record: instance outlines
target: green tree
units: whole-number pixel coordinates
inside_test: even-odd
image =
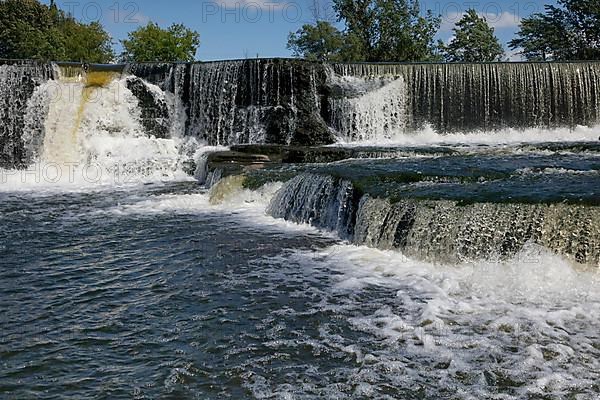
[[[60,35],[55,31],[49,34],[53,24],[50,17],[49,8],[35,0],[5,0],[0,2],[0,58],[19,58],[52,59],[63,54]]]
[[[446,48],[446,59],[451,62],[488,62],[499,61],[503,58],[505,53],[502,46],[494,33],[494,29],[489,25],[484,17],[480,17],[474,9],[470,9],[457,23],[454,29],[454,37],[450,43]]]
[[[156,23],[150,22],[145,26],[140,28],[128,34],[128,39],[122,41],[124,50],[121,56],[123,61],[132,62],[152,62],[159,61],[166,62],[189,61],[194,61],[197,50],[200,43],[198,32],[193,31],[181,24],[173,24],[167,29],[163,29]]]
[[[65,19],[61,26],[60,30],[64,36],[64,43],[65,53],[68,59],[74,61],[85,61],[93,63],[108,63],[113,61],[115,57],[112,47],[111,37],[98,22],[93,22],[87,25],[82,24],[72,19]]]
[[[287,48],[293,51],[294,57],[301,57],[313,61],[342,61],[343,57],[342,53],[344,45],[344,36],[337,28],[327,21],[317,21],[315,25],[305,24],[296,32],[289,33]]]
[[[351,47],[346,51],[353,56],[349,61],[368,61],[375,57],[375,52],[374,48],[376,40],[377,30],[376,31],[377,19],[376,6],[374,0],[334,0],[334,8],[337,14],[338,20],[344,22],[347,28],[346,33],[349,40],[348,45]]]
[[[375,60],[380,61],[434,61],[439,60],[439,44],[434,39],[439,29],[441,20],[433,15],[431,11],[427,11],[424,17],[420,12],[420,5],[418,1],[396,0],[376,0],[377,28],[377,40],[375,44]]]
[[[420,4],[418,0],[334,0],[334,7],[337,13],[338,19],[346,24],[348,38],[352,38],[354,61],[435,61],[440,59],[440,43],[435,41],[435,36],[439,30],[441,19],[428,10],[423,16],[420,11]]]
[[[58,9],[52,0],[49,7],[36,0],[0,0],[0,58],[8,58],[100,62],[110,62],[114,56],[110,37],[98,23],[84,24],[77,21],[71,16]]]
[[[516,38],[509,43],[509,47],[514,50],[519,49],[526,59],[534,61],[559,60],[600,60],[600,2],[596,0],[558,0],[558,6],[545,5],[545,13],[537,13],[523,20]]]

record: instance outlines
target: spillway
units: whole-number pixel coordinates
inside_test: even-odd
[[[570,63],[416,64],[323,64],[281,59],[260,59],[183,64],[131,64],[120,67],[128,78],[127,86],[137,99],[143,128],[156,137],[169,138],[171,121],[176,119],[182,126],[178,134],[209,145],[264,144],[312,145],[332,144],[337,141],[378,143],[387,140],[404,140],[429,129],[441,136],[459,133],[504,131],[508,129],[575,129],[579,126],[595,126],[600,118],[600,64],[592,62]],[[24,142],[31,124],[25,130],[28,103],[41,101],[34,89],[47,82],[59,83],[62,75],[50,64],[31,62],[3,62],[0,66],[4,122],[0,138],[5,150],[1,158],[4,166],[28,164],[30,153]],[[74,74],[80,66],[62,64],[63,74],[69,67]],[[160,90],[150,90],[143,82]]]

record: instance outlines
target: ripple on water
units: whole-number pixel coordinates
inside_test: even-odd
[[[434,265],[413,261],[399,254],[344,245],[308,227],[283,223],[266,217],[260,194],[250,194],[231,205],[209,206],[205,194],[188,189],[162,190],[135,194],[125,191],[107,197],[72,194],[39,198],[15,197],[3,202],[0,208],[22,208],[25,212],[3,217],[1,234],[3,266],[0,270],[0,305],[3,329],[0,339],[0,392],[10,398],[251,398],[500,398],[550,395],[554,398],[581,395],[586,399],[597,393],[600,355],[598,273],[576,270],[566,262],[537,249],[538,262],[530,263],[531,253],[502,264],[483,263],[460,266]]]

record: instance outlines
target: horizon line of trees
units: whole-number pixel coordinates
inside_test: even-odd
[[[433,14],[431,10],[421,14],[419,0],[333,0],[333,15],[321,16],[318,0],[314,0],[313,11],[314,23],[303,25],[298,31],[289,33],[287,46],[295,56],[317,61],[346,62],[384,61],[391,62],[438,61],[457,62],[485,62],[504,61],[507,57],[504,49],[487,20],[473,9],[467,10],[455,25],[452,38],[448,44],[435,40],[441,25],[441,17]],[[508,43],[508,47],[530,61],[600,60],[600,0],[557,0],[557,6],[545,5],[545,13],[536,13],[522,20],[515,39]],[[340,31],[334,23],[342,24],[346,29]]]
[[[120,41],[124,49],[118,56],[114,51],[112,38],[99,22],[84,23],[77,20],[71,15],[59,9],[53,0],[47,6],[38,0],[0,0],[0,58],[9,59],[34,59],[48,61],[67,61],[97,63],[124,62],[145,62],[160,61],[164,62],[193,61],[200,43],[199,34],[181,24],[173,24],[164,30],[158,24],[150,22],[129,33],[128,38]]]

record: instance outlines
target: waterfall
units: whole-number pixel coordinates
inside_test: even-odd
[[[597,206],[558,204],[479,203],[464,205],[455,201],[403,199],[393,204],[387,200],[359,194],[350,182],[328,176],[307,173],[300,175],[286,183],[273,199],[268,209],[271,216],[301,223],[306,223],[335,232],[359,245],[364,245],[381,249],[397,249],[409,256],[433,262],[455,263],[514,256],[529,243],[538,244],[580,263],[600,266],[600,211]]]
[[[90,66],[21,62],[0,64],[0,166],[9,168],[38,163],[58,165],[97,166],[109,174],[123,172],[138,176],[179,170],[182,158],[195,156],[197,177],[214,184],[220,173],[207,174],[205,157],[197,148],[204,144],[219,146],[261,143],[308,145],[330,143],[335,136],[344,141],[382,141],[411,133],[428,123],[441,134],[459,131],[587,125],[600,121],[600,63],[392,64],[323,64],[284,60],[242,60],[221,62],[174,64],[134,64],[126,66]],[[593,206],[561,204],[460,204],[447,200],[372,199],[339,175],[302,174],[290,180],[274,198],[268,211],[272,216],[331,230],[356,243],[386,249],[397,249],[420,258],[455,262],[513,254],[532,241],[582,263],[599,263],[598,208]],[[413,154],[405,148],[390,153],[377,148],[337,152],[329,148],[296,159],[311,161],[380,156],[395,157]]]
[[[593,126],[600,121],[600,63],[589,62],[567,63],[411,64],[325,64],[283,59],[258,59],[195,63],[150,63],[125,65],[122,74],[128,79],[127,88],[139,101],[143,129],[159,139],[172,136],[175,124],[181,135],[209,145],[266,144],[318,145],[342,142],[365,141],[375,143],[412,137],[415,132],[434,132],[439,135],[470,132],[490,132],[508,129],[549,128],[574,128],[580,125]],[[34,89],[56,76],[50,65],[32,62],[6,63],[0,66],[1,113],[4,122],[1,129],[0,144],[4,150],[0,162],[5,166],[27,163],[30,156],[23,144],[23,135],[36,136],[24,131],[27,102],[38,108],[43,101]],[[61,64],[62,79],[78,79],[81,66]],[[33,121],[27,129],[38,129],[40,124]]]
[[[322,66],[305,62],[273,59],[257,59],[185,64],[144,64],[127,66],[129,72],[151,82],[172,93],[184,104],[187,117],[185,136],[193,137],[209,145],[220,146],[255,143],[296,144],[312,144],[333,143],[333,138],[321,115],[321,104],[325,89],[325,70]]]
[[[56,80],[48,81],[37,88],[30,99],[25,117],[25,127],[36,127],[23,133],[23,140],[32,160],[47,165],[56,165],[63,173],[70,168],[88,168],[92,166],[97,169],[96,174],[143,176],[159,173],[170,173],[178,168],[179,153],[174,138],[178,135],[183,123],[174,97],[157,87],[138,78],[125,75],[121,69],[114,67],[84,70],[81,66],[67,65],[58,65],[55,72]]]
[[[451,201],[419,200],[403,200],[395,204],[366,196],[361,201],[354,242],[384,249],[398,249],[407,255],[431,261],[455,263],[515,255],[528,243],[538,244],[581,263],[600,265],[600,215],[598,207],[562,204],[547,205],[541,204],[521,204],[481,203],[469,205],[461,205]]]
[[[290,143],[294,130],[296,106],[294,96],[294,68],[282,67],[281,63],[234,61],[191,65],[190,70],[189,103],[189,122],[188,135],[199,137],[214,145],[227,145],[245,143],[268,143],[279,142],[285,144]],[[270,132],[277,128],[277,138]]]
[[[600,121],[600,63],[592,62],[575,63],[498,63],[474,64],[332,64],[331,84],[335,86],[340,79],[358,79],[365,81],[380,79],[402,79],[406,86],[397,88],[406,96],[405,102],[386,98],[385,104],[396,109],[399,115],[407,115],[405,122],[410,132],[421,129],[426,125],[430,125],[439,133],[477,131],[489,131],[506,128],[555,127],[574,127],[578,125],[594,125]],[[374,126],[381,115],[363,113],[367,118],[371,117],[373,121],[357,123],[351,135],[355,140],[365,136],[365,126]],[[329,121],[335,127],[340,124],[335,121],[355,119],[355,111],[350,108],[344,117],[336,115],[335,119]],[[342,127],[342,134],[348,137],[347,127]],[[376,99],[378,89],[374,88],[371,92]]]
[[[26,127],[25,117],[28,105],[37,87],[53,77],[53,69],[47,64],[29,61],[21,61],[0,65],[0,166],[9,168],[18,165],[25,165],[28,161],[23,142],[22,135]]]
[[[79,146],[79,137],[82,123],[86,114],[86,108],[101,100],[102,97],[108,95],[109,88],[116,77],[117,73],[110,71],[91,71],[85,74],[83,70],[70,67],[59,69],[59,80],[61,84],[50,103],[45,125],[45,133],[41,157],[41,161],[48,163],[56,163],[61,164],[82,162]],[[119,93],[110,93],[111,96],[118,97]]]
[[[189,97],[189,134],[202,139],[211,144],[219,145],[230,142],[239,143],[240,136],[244,130],[241,126],[236,132],[236,101],[241,65],[240,61],[233,63],[217,63],[206,65],[191,65]],[[255,136],[259,127],[253,125],[249,128],[254,130]],[[246,133],[251,134],[247,128]]]
[[[594,126],[600,119],[600,62],[567,63],[414,64],[325,64],[283,59],[257,59],[200,63],[151,63],[112,67],[119,70],[119,77],[101,89],[106,93],[123,89],[126,96],[133,94],[132,102],[140,109],[132,111],[141,127],[134,129],[159,139],[168,139],[175,135],[191,138],[198,143],[219,146],[246,144],[322,145],[336,142],[365,141],[376,143],[413,137],[415,132],[437,135],[478,131],[480,135],[503,129],[552,128],[573,128],[579,125]],[[0,67],[0,110],[2,121],[0,128],[0,165],[4,167],[25,166],[35,158],[42,147],[46,123],[78,125],[77,121],[58,121],[58,110],[51,105],[53,96],[66,91],[73,102],[62,101],[63,111],[70,115],[85,114],[88,107],[78,108],[84,98],[79,86],[83,85],[81,66],[76,64],[61,64],[57,72],[49,64],[30,62],[5,62]],[[75,138],[61,138],[72,142],[67,158],[74,158]],[[62,128],[73,131],[75,127]]]
[[[313,174],[302,174],[287,182],[284,186],[273,198],[267,211],[269,215],[298,223],[306,223],[336,232],[346,239],[351,236],[354,228],[354,221],[356,210],[356,203],[357,193],[349,181],[337,179],[332,177]]]
[[[347,76],[339,77],[334,75],[330,79],[336,95],[332,95],[329,101],[331,120],[332,126],[339,134],[343,141],[383,139],[390,139],[404,132],[409,118],[407,111],[407,98],[406,85],[402,76],[394,79],[374,78],[364,78]]]

